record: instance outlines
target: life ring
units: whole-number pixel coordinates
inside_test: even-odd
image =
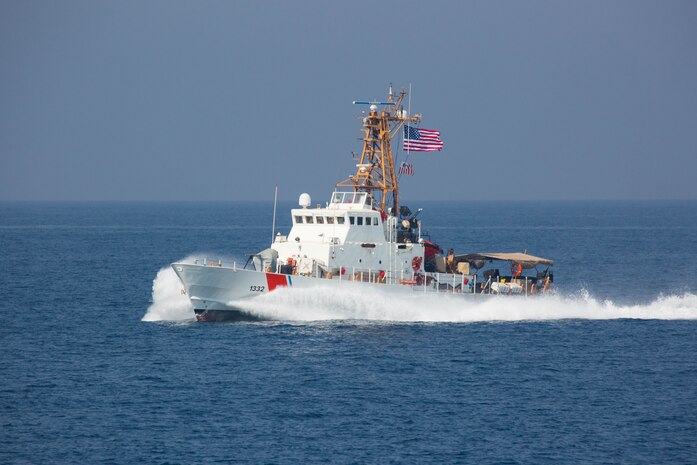
[[[514,277],[519,277],[522,273],[523,268],[521,264],[519,263],[514,262],[511,267],[511,272]]]
[[[412,268],[416,271],[417,271],[421,268],[422,260],[423,260],[422,257],[417,257],[419,256],[415,257],[414,257],[412,261]]]

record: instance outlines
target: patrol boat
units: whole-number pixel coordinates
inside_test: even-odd
[[[452,248],[446,255],[442,248],[424,236],[418,215],[399,203],[399,188],[393,153],[393,140],[403,132],[408,150],[428,151],[442,147],[438,131],[424,130],[425,137],[420,139],[419,125],[422,119],[420,114],[411,115],[404,107],[405,90],[394,96],[391,85],[386,101],[354,101],[353,104],[368,105],[368,113],[362,116],[363,148],[354,174],[338,183],[325,206],[312,207],[312,200],[306,192],[300,195],[298,208],[291,210],[292,227],[287,234],[276,233],[269,248],[252,255],[245,266],[201,259],[171,264],[183,285],[182,292],[188,295],[199,321],[248,320],[259,319],[239,308],[239,302],[285,287],[308,288],[323,286],[351,286],[357,293],[365,286],[409,292],[439,292],[470,296],[500,294],[531,295],[549,290],[554,279],[550,269],[554,261],[522,253],[480,253],[455,255]],[[511,264],[510,273],[501,274],[495,263]]]

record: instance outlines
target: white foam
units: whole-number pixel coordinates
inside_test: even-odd
[[[187,295],[182,293],[183,285],[170,265],[160,269],[153,281],[152,292],[152,303],[141,321],[186,321],[195,319],[194,310]],[[222,256],[214,253],[202,253],[192,255],[177,261],[184,263],[194,263],[202,257],[210,257],[211,262],[220,260],[227,264],[238,263],[244,263],[235,257]]]
[[[553,295],[530,297],[477,297],[442,294],[425,294],[387,291],[379,288],[365,288],[357,292],[348,286],[344,288],[327,287],[310,289],[284,288],[250,299],[230,303],[256,316],[274,320],[292,321],[347,320],[366,320],[420,322],[457,322],[550,320],[571,319],[603,320],[628,318],[634,319],[690,320],[697,319],[697,295],[687,293],[683,295],[661,296],[649,303],[625,306],[616,304],[611,301],[600,301],[585,293],[573,296]]]
[[[141,321],[183,321],[195,319],[193,308],[187,295],[181,293],[182,284],[172,268],[168,266],[159,270],[156,277],[153,282],[152,291],[152,303],[143,317]]]

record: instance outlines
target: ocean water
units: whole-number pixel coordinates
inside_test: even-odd
[[[0,334],[0,463],[152,463],[514,463],[697,463],[697,202],[407,203],[413,208],[423,207],[424,228],[434,241],[459,253],[520,250],[554,259],[558,294],[540,299],[498,299],[476,302],[444,296],[389,297],[379,292],[360,293],[282,290],[248,303],[248,309],[273,320],[260,323],[197,324],[168,263],[190,256],[245,262],[245,254],[268,246],[273,206],[266,203],[0,203],[0,302],[3,318]],[[278,228],[288,231],[288,203],[279,206]]]

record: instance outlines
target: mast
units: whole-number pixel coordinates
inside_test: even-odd
[[[273,216],[272,227],[271,244],[273,244],[275,239],[275,229],[276,219],[277,201],[278,185],[275,186],[274,203]]]
[[[405,122],[420,122],[421,115],[410,116],[402,104],[407,92],[402,89],[395,100],[390,83],[387,102],[381,102],[356,101],[352,103],[370,105],[369,114],[363,118],[363,148],[359,162],[356,166],[356,174],[336,184],[337,187],[349,187],[357,191],[365,191],[372,195],[381,211],[388,214],[388,208],[392,207],[392,214],[397,215],[399,206],[398,184],[396,175],[392,145],[392,140],[400,131]],[[392,197],[391,205],[387,202],[391,193]],[[383,106],[381,111],[378,106]]]

